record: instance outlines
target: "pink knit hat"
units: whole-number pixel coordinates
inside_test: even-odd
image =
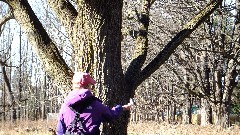
[[[73,77],[73,78],[72,82],[75,83],[79,84],[81,86],[87,86],[89,84],[94,84],[92,85],[96,84],[96,82],[88,73],[80,72],[76,72]]]

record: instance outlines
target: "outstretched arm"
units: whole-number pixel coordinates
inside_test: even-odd
[[[118,105],[116,106],[111,109],[108,108],[108,107],[104,105],[105,106],[105,110],[103,114],[104,121],[110,121],[115,119],[118,118],[123,111],[130,110],[132,104],[128,103],[129,104],[123,105],[124,106]]]

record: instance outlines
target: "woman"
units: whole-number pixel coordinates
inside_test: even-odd
[[[131,104],[123,105],[125,106],[118,105],[114,107],[111,109],[104,105],[98,98],[94,97],[91,91],[91,85],[97,84],[96,83],[96,81],[87,73],[80,72],[76,72],[73,77],[72,84],[73,82],[73,91],[70,92],[64,101],[62,105],[59,113],[59,117],[57,127],[57,134],[60,135],[74,133],[78,134],[91,135],[100,135],[100,132],[99,127],[101,123],[102,122],[106,121],[110,121],[117,118],[121,114],[123,110],[129,110],[131,106]],[[76,122],[78,118],[79,118],[81,122]],[[80,115],[75,115],[78,114]]]

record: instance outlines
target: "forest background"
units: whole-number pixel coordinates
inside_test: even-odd
[[[58,113],[60,105],[70,88],[71,76],[74,71],[86,71],[91,73],[98,82],[94,94],[111,107],[116,103],[126,104],[130,98],[134,98],[136,105],[118,121],[103,126],[106,134],[116,133],[121,134],[127,134],[128,121],[135,122],[149,121],[175,123],[195,123],[203,125],[211,124],[226,127],[239,123],[240,94],[239,87],[239,26],[240,20],[239,1],[231,0],[216,1],[202,0],[147,0],[119,1],[115,2],[102,0],[95,2],[69,0],[69,1],[59,0],[55,2],[42,0],[38,1],[16,1],[2,0],[0,14],[0,38],[1,42],[0,51],[1,79],[0,94],[0,115],[1,121],[9,121],[13,122],[27,120],[35,120],[46,119],[49,113]]]

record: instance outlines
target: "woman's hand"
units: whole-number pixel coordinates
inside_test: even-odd
[[[129,103],[127,104],[122,106],[123,108],[123,110],[130,110],[130,109],[132,105],[133,104]]]

